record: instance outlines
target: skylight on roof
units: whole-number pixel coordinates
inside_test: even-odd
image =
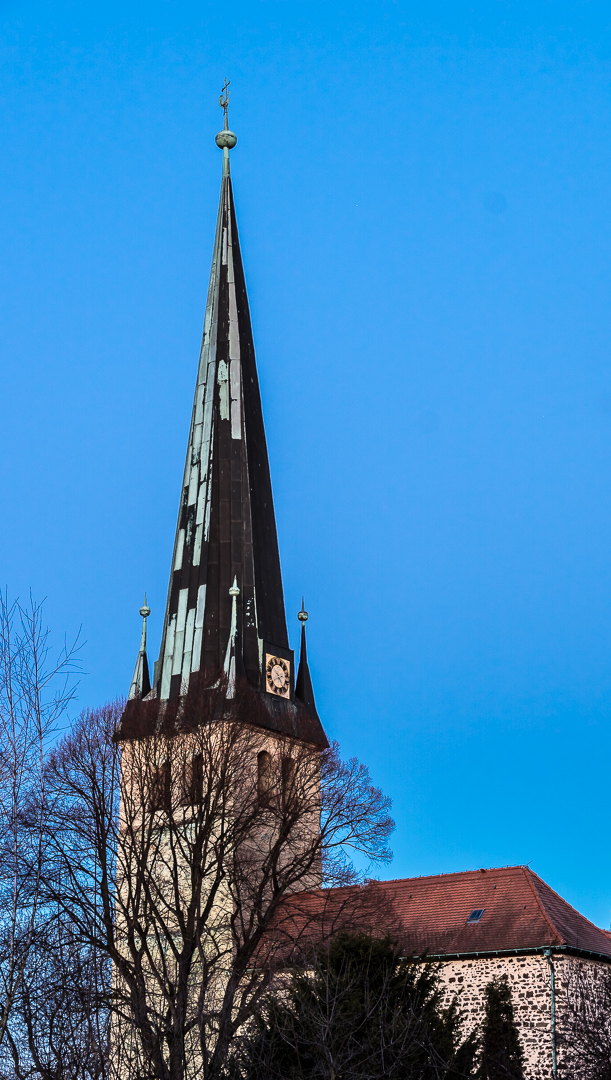
[[[467,920],[467,923],[478,923],[481,919],[484,913],[485,909],[474,909],[470,914]]]

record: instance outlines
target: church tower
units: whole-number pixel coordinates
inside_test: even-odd
[[[116,850],[114,990],[121,1007],[113,1036],[112,1059],[116,1077],[165,1075],[197,1080],[224,1054],[270,971],[283,936],[274,920],[285,897],[317,887],[322,882],[324,830],[321,826],[322,752],[329,746],[316,710],[306,651],[304,609],[300,610],[301,648],[297,675],[288,636],[267,448],[230,171],[230,152],[238,140],[229,128],[224,94],[225,126],[215,139],[223,155],[221,190],[203,332],[159,656],[151,672],[147,656],[148,603],[144,597],[141,641],[127,703],[114,738],[121,744]]]
[[[227,94],[221,98],[226,123],[215,139],[223,155],[221,190],[204,326],[160,650],[150,683],[146,648],[147,601],[141,610],[144,620],[142,642],[118,738],[130,738],[160,729],[165,714],[179,715],[181,701],[219,685],[225,679],[229,699],[241,682],[257,692],[256,725],[324,749],[328,744],[316,710],[305,645],[305,611],[301,610],[301,655],[297,678],[288,636],[269,464],[247,294],[240,250],[230,167],[230,152],[238,140],[227,124]]]

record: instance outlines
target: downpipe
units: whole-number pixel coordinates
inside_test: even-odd
[[[552,1073],[554,1080],[557,1080],[557,1057],[556,1034],[556,1010],[555,987],[555,971],[553,962],[551,949],[547,948],[544,954],[548,962],[550,973],[551,1013],[551,1028],[552,1050]]]

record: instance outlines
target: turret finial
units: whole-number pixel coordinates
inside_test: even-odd
[[[146,649],[147,643],[147,636],[146,621],[150,613],[150,608],[147,603],[147,598],[145,593],[143,606],[138,610],[143,620],[140,648],[128,697],[129,700],[145,697],[150,691],[150,679]]]
[[[228,123],[229,89],[230,81],[226,79],[219,98],[219,104],[224,113],[224,128],[216,135],[215,139],[217,146],[223,150],[223,156],[224,174],[228,174],[229,170],[229,150],[234,148],[237,142],[237,136],[233,132],[229,130]]]
[[[150,608],[147,603],[147,597],[145,592],[143,606],[139,609],[139,613],[143,619],[140,651],[143,655],[146,651],[146,644],[147,638],[146,621],[151,612],[150,613]]]
[[[302,606],[300,611],[299,611],[297,616],[300,622],[301,622],[303,626],[308,619],[308,612],[305,610],[304,599],[302,596]]]

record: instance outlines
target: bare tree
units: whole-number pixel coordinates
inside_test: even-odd
[[[572,1080],[611,1080],[611,970],[606,966],[575,961],[571,966],[566,988],[566,1006],[562,1023],[559,1027],[559,1076]]]
[[[0,1046],[8,1034],[12,1011],[26,973],[36,932],[41,919],[40,902],[41,871],[44,860],[49,808],[45,766],[47,744],[74,693],[70,680],[76,665],[77,644],[63,647],[55,660],[51,658],[49,635],[42,622],[42,607],[31,599],[27,606],[8,602],[6,595],[0,595]]]
[[[110,958],[114,967],[112,1057],[117,1072],[162,1080],[226,1077],[236,1033],[256,1014],[279,957],[286,954],[286,935],[295,935],[295,919],[283,927],[282,907],[288,897],[306,888],[359,880],[350,860],[355,851],[374,864],[388,861],[389,803],[371,783],[367,770],[355,761],[342,763],[336,747],[322,752],[298,740],[271,733],[256,723],[261,698],[245,685],[229,700],[224,685],[181,703],[180,711],[147,717],[147,702],[139,703],[141,728],[153,733],[137,737],[138,725],[131,723],[131,737],[119,743],[115,738],[122,706],[86,713],[51,756],[49,770],[56,816],[48,841],[53,854],[45,875],[46,896],[71,923],[78,940]]]
[[[108,1073],[111,1021],[112,970],[109,959],[75,938],[72,926],[61,919],[48,917],[44,926],[37,931],[32,942],[30,963],[16,995],[11,1022],[7,1030],[4,1052],[2,1056],[3,1076],[16,1080],[30,1080],[35,1077],[45,1080],[104,1080]]]

